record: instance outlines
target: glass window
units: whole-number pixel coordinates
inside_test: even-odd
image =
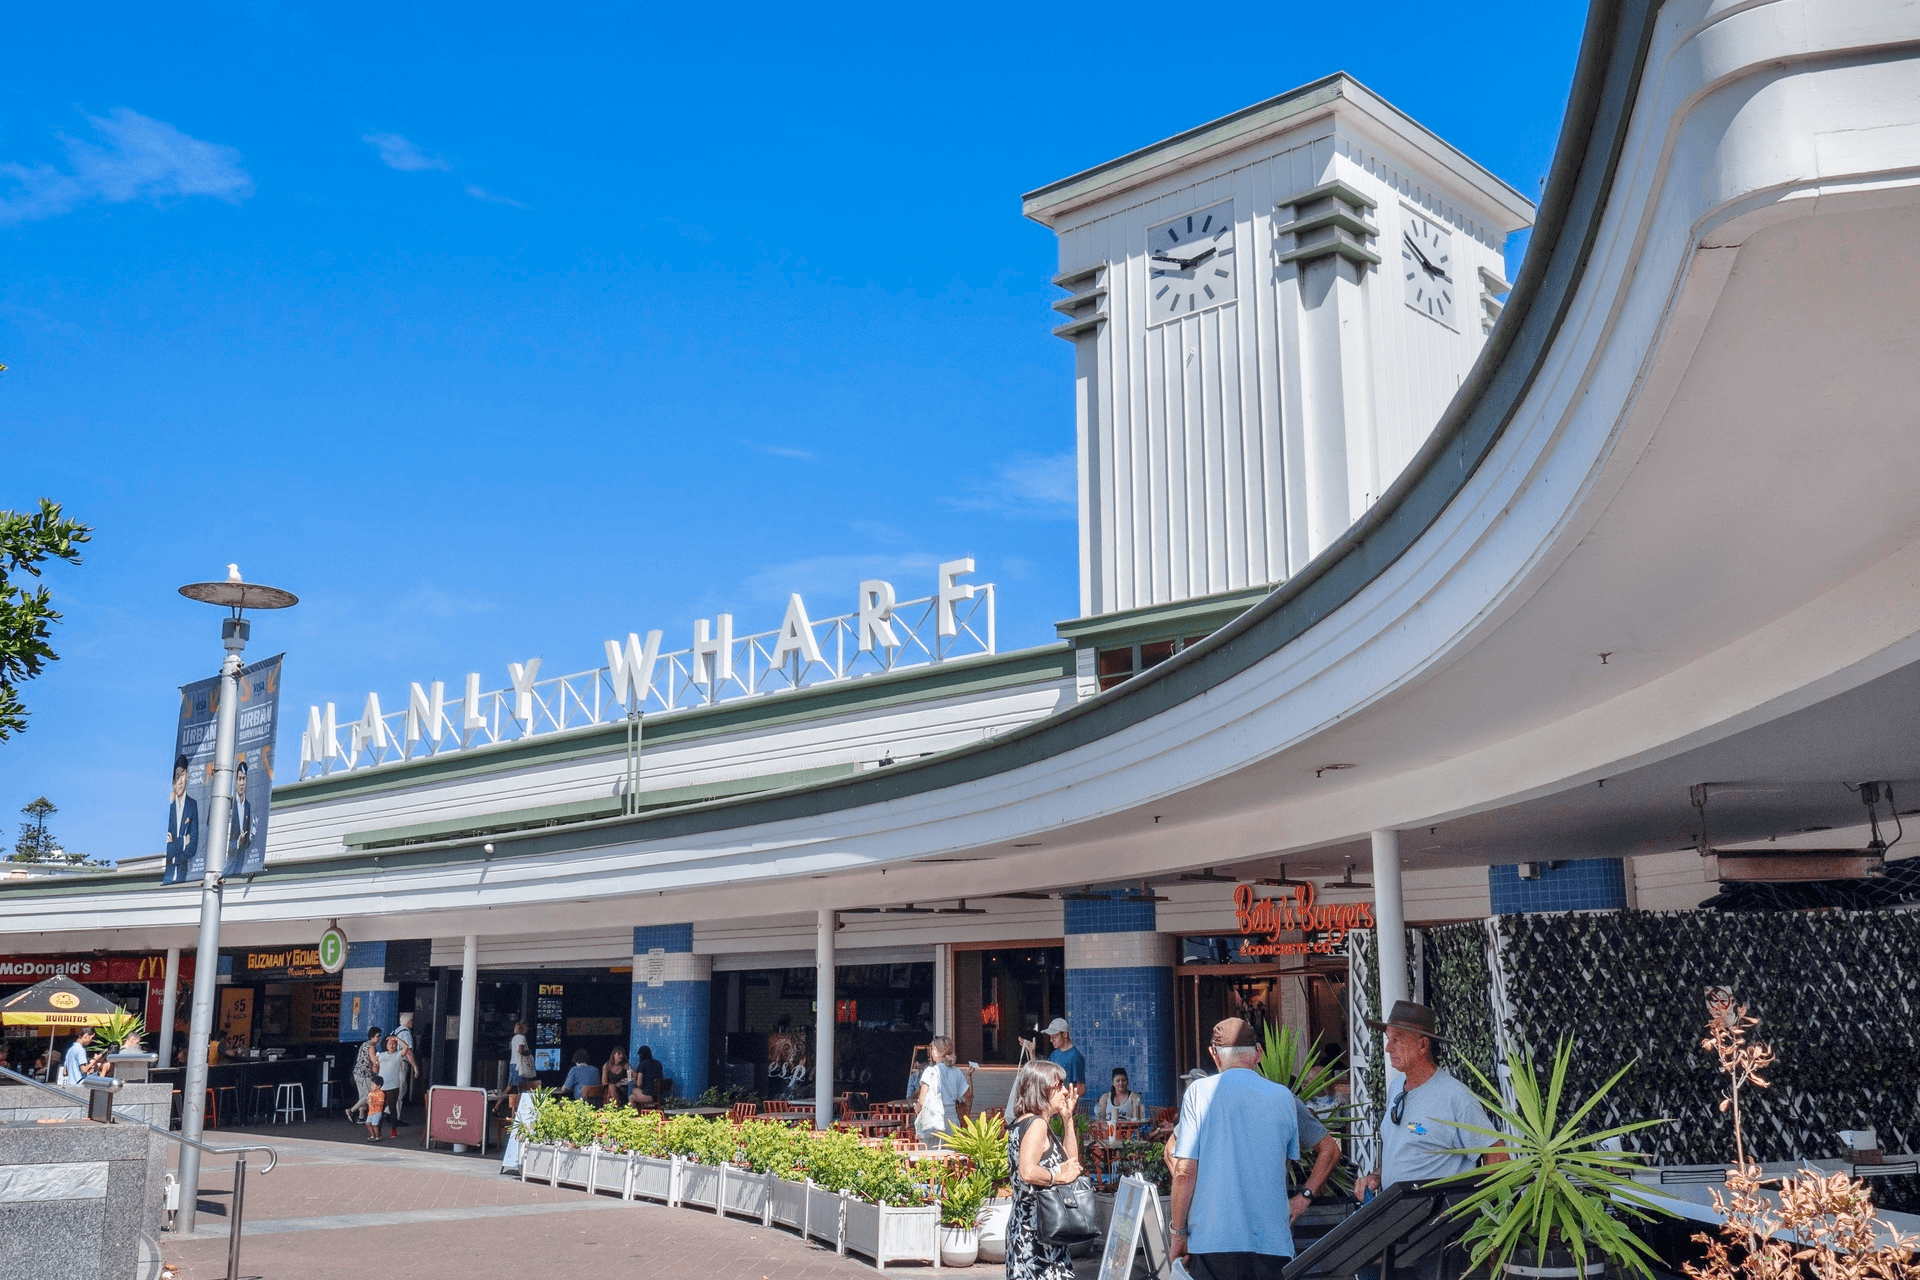
[[[1140,647],[1140,668],[1145,670],[1169,659],[1175,654],[1176,641],[1168,640],[1144,643]]]
[[[1100,690],[1104,691],[1131,677],[1134,672],[1134,651],[1132,645],[1098,650],[1096,664]]]

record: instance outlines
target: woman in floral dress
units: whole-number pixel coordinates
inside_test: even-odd
[[[1062,1067],[1044,1060],[1024,1064],[1014,1082],[1011,1099],[1015,1120],[1008,1133],[1009,1165],[1012,1171],[1013,1202],[1008,1226],[1005,1260],[1007,1280],[1074,1280],[1074,1271],[1067,1247],[1044,1243],[1037,1239],[1038,1189],[1074,1181],[1081,1175],[1073,1113],[1077,1100],[1073,1086],[1067,1085]],[[1064,1143],[1050,1132],[1049,1121],[1055,1115],[1063,1117]]]

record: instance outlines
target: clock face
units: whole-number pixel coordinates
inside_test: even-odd
[[[1202,311],[1234,299],[1236,283],[1233,207],[1230,200],[1181,216],[1148,229],[1148,297],[1150,326]]]
[[[1451,328],[1455,327],[1455,298],[1454,267],[1451,256],[1451,233],[1426,217],[1407,211],[1401,251],[1406,301],[1408,305]]]

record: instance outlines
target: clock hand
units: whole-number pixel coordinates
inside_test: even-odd
[[[1431,274],[1436,274],[1438,270],[1425,256],[1418,245],[1411,236],[1403,233],[1403,240],[1412,251],[1422,267]]]
[[[1203,263],[1216,254],[1217,250],[1213,248],[1210,248],[1197,257],[1186,261],[1185,265],[1186,269],[1191,269]]]

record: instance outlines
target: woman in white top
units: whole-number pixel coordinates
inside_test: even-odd
[[[951,1037],[942,1036],[932,1039],[928,1048],[930,1062],[923,1071],[913,1100],[916,1106],[914,1126],[920,1140],[929,1145],[939,1145],[944,1134],[958,1121],[957,1104],[971,1099],[973,1090],[971,1068],[961,1071],[953,1066],[954,1049]]]
[[[1095,1104],[1093,1117],[1096,1122],[1108,1124],[1118,1122],[1145,1122],[1144,1103],[1139,1094],[1131,1092],[1128,1074],[1124,1068],[1117,1067],[1112,1070],[1110,1091],[1102,1095]]]
[[[509,1048],[509,1085],[515,1085],[532,1080],[538,1075],[535,1060],[528,1043],[529,1025],[523,1021],[515,1024]]]

